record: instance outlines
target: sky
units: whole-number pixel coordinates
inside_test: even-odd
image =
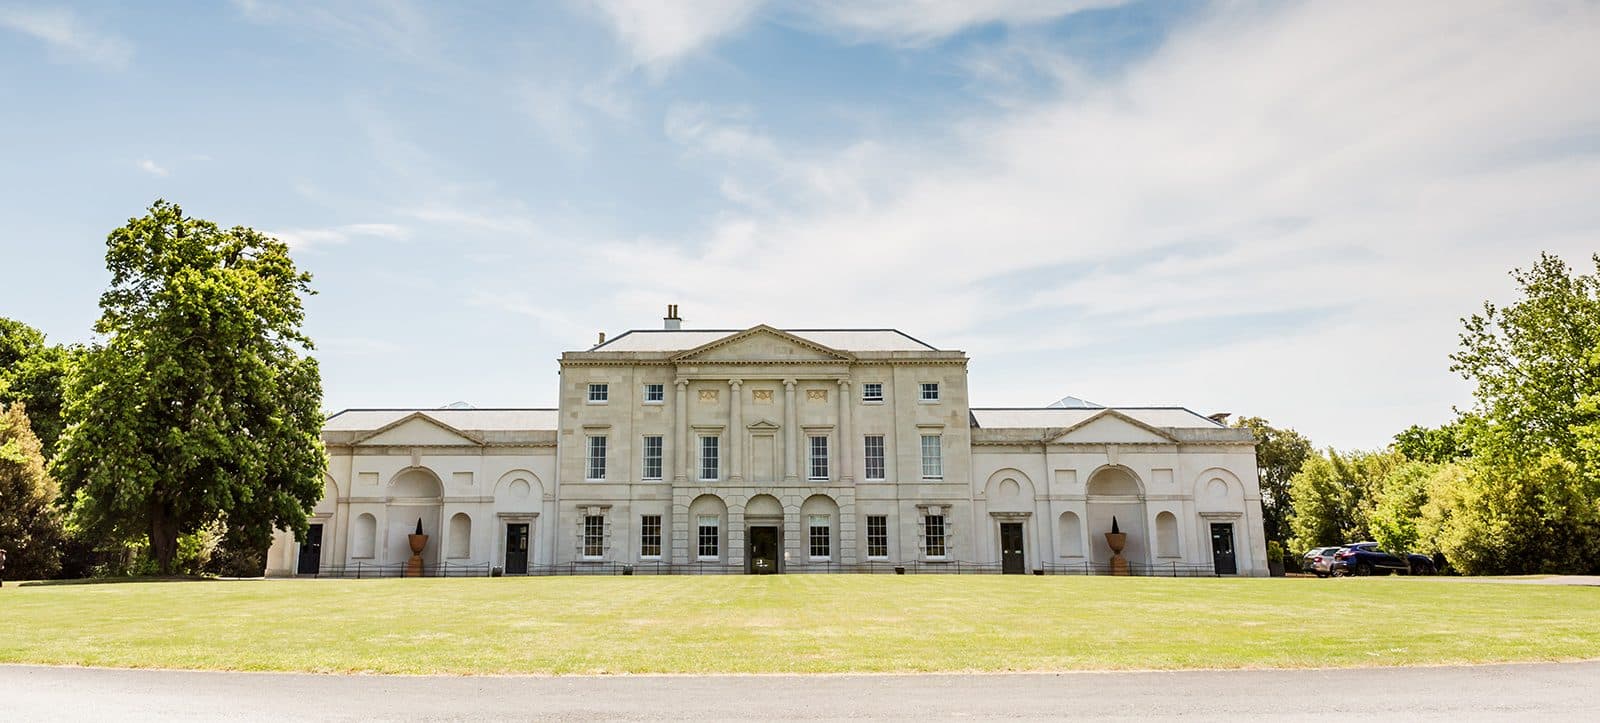
[[[1378,447],[1410,424],[1440,424],[1471,403],[1471,388],[1448,368],[1464,316],[1517,294],[1508,272],[1549,251],[1583,267],[1600,242],[1600,6],[1592,2],[1259,2],[1024,0],[610,0],[527,3],[300,2],[0,3],[0,314],[40,327],[55,342],[88,342],[103,288],[105,235],[163,197],[190,214],[277,235],[314,279],[305,328],[317,343],[327,407],[553,406],[559,355],[632,328],[659,328],[666,304],[678,303],[687,328],[890,327],[969,355],[974,406],[1041,406],[1067,394],[1109,404],[1170,404],[1264,418],[1307,434],[1317,446]]]

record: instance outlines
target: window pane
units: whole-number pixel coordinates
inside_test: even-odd
[[[588,384],[588,401],[593,402],[604,402],[608,400],[608,384]]]
[[[939,387],[938,383],[921,383],[920,387],[921,391],[921,399],[927,401],[937,401],[939,398]]]
[[[813,480],[826,480],[829,476],[828,451],[828,438],[824,436],[812,436],[810,440],[810,471],[809,478]]]
[[[870,383],[864,383],[862,387],[863,391],[863,401],[883,401],[883,392],[881,383],[872,382]]]
[[[811,515],[808,520],[809,554],[811,558],[831,558],[831,531],[828,515]]]
[[[641,557],[661,557],[661,515],[643,515],[641,519],[641,536],[640,553]]]
[[[940,515],[928,515],[925,521],[925,537],[926,553],[928,557],[945,557],[946,553],[944,517]]]
[[[935,479],[942,478],[942,460],[941,437],[937,435],[923,435],[921,439],[922,453],[922,477],[926,479]]]
[[[604,517],[599,515],[589,515],[585,517],[584,540],[584,557],[602,557],[604,553]]]
[[[664,401],[664,384],[645,384],[645,402],[659,402]]]
[[[701,441],[701,465],[700,480],[713,481],[719,479],[719,437],[711,436],[702,436]]]
[[[867,557],[872,558],[888,558],[888,542],[887,517],[882,515],[872,515],[867,517]]]
[[[697,556],[701,558],[717,558],[719,554],[719,517],[712,515],[707,516],[700,516],[698,520],[698,535]]]
[[[885,458],[884,437],[880,435],[869,435],[864,438],[864,456],[865,478],[869,480],[885,480]]]
[[[606,436],[589,436],[586,478],[593,480],[604,480],[606,473],[606,462],[607,440]]]
[[[648,480],[658,480],[662,478],[662,460],[663,440],[662,436],[645,436],[643,440],[642,478]]]

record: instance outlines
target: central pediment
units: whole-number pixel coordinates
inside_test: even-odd
[[[719,362],[726,363],[749,362],[846,362],[855,360],[852,355],[765,325],[760,325],[676,354],[671,359],[681,362]]]

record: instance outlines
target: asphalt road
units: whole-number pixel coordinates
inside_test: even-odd
[[[1584,663],[1390,669],[959,675],[499,677],[417,677],[187,672],[0,666],[0,720],[227,720],[674,719],[927,719],[931,718],[1271,720],[1600,720],[1600,661]]]

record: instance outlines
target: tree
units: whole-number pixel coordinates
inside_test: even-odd
[[[8,577],[27,579],[51,577],[60,569],[59,550],[62,537],[61,515],[55,506],[58,495],[57,483],[46,471],[41,442],[33,432],[23,404],[0,405],[0,546],[7,549],[6,573]]]
[[[143,215],[109,234],[106,258],[113,282],[101,298],[102,315],[94,328],[105,340],[85,351],[69,380],[65,417],[69,425],[53,467],[70,498],[74,525],[111,542],[145,538],[161,572],[170,574],[180,536],[192,534],[223,519],[232,537],[265,548],[275,527],[305,535],[307,513],[320,496],[325,464],[320,439],[320,379],[310,340],[301,332],[303,295],[310,294],[310,276],[295,269],[285,244],[248,228],[221,229],[212,222],[184,216],[176,204],[158,201]]]
[[[1406,461],[1397,465],[1377,484],[1369,524],[1372,539],[1379,543],[1383,549],[1396,553],[1419,552],[1419,535],[1417,527],[1422,508],[1429,498],[1430,482],[1448,465],[1416,461]]]
[[[1313,547],[1346,543],[1371,539],[1371,521],[1383,482],[1405,460],[1393,451],[1340,453],[1330,449],[1326,454],[1313,455],[1291,481],[1290,492],[1293,508],[1289,523],[1292,530],[1291,549],[1304,551]]]
[[[47,459],[53,455],[55,446],[63,430],[61,415],[65,382],[70,363],[70,350],[63,346],[47,344],[43,333],[21,322],[0,317],[0,404],[25,403],[33,431],[41,441],[43,453]]]
[[[1257,441],[1256,454],[1260,484],[1265,533],[1269,540],[1287,541],[1291,534],[1289,520],[1292,504],[1290,481],[1314,452],[1310,441],[1293,429],[1272,427],[1267,420],[1257,417],[1243,417],[1234,426],[1250,429]]]
[[[1465,431],[1465,420],[1458,420],[1433,428],[1414,425],[1395,435],[1392,448],[1404,455],[1407,459],[1420,462],[1444,463],[1462,459],[1472,454]]]
[[[1463,427],[1472,453],[1472,469],[1465,482],[1471,489],[1454,491],[1450,505],[1472,505],[1435,509],[1440,518],[1448,520],[1438,532],[1470,572],[1600,572],[1600,254],[1592,257],[1595,274],[1576,274],[1557,256],[1542,254],[1533,268],[1512,270],[1523,298],[1504,308],[1486,302],[1483,313],[1465,318],[1460,350],[1451,356],[1453,369],[1475,385],[1473,418]]]

